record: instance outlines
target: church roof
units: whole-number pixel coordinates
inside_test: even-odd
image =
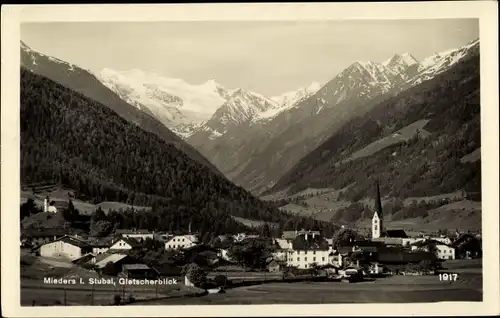
[[[378,182],[377,181],[376,187],[376,191],[375,206],[375,210],[374,214],[377,213],[379,218],[382,219],[383,219],[382,205],[381,202],[380,190]]]
[[[397,230],[388,230],[384,232],[384,233],[386,237],[395,238],[408,238],[408,237],[404,230],[400,229],[395,229]]]

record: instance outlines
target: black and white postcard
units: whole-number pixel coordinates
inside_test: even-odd
[[[449,2],[405,3],[334,3],[12,6],[2,6],[2,308],[5,316],[126,316],[391,315],[483,315],[499,313],[498,114],[498,42],[497,7],[493,1]]]

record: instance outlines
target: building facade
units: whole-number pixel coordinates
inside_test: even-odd
[[[317,249],[313,250],[307,249],[299,249],[297,250],[292,250],[288,251],[287,260],[287,265],[298,268],[303,269],[311,268],[312,264],[315,263],[319,266],[329,264],[329,253],[328,249]]]
[[[320,266],[329,264],[329,255],[330,253],[327,241],[319,235],[307,232],[307,233],[298,235],[291,243],[291,248],[287,251],[286,262],[288,266],[296,267],[300,269],[304,269],[311,268],[315,264]]]
[[[51,242],[45,244],[40,247],[40,256],[44,257],[55,258],[61,258],[71,260],[71,261],[79,258],[88,253],[92,253],[92,247],[85,242],[79,240],[68,236],[65,236],[55,241]]]
[[[139,246],[141,246],[140,245],[138,241],[132,238],[126,238],[122,237],[110,245],[109,250],[130,250]]]
[[[165,243],[165,249],[183,249],[192,247],[196,245],[197,245],[198,241],[195,235],[176,235],[171,238],[167,241]]]
[[[455,249],[452,247],[448,245],[444,244],[436,244],[436,255],[438,259],[445,260],[450,260],[455,259]]]

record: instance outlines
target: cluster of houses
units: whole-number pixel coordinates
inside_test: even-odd
[[[64,258],[72,261],[78,259],[87,254],[97,255],[112,252],[125,252],[137,248],[142,247],[142,242],[148,239],[156,240],[162,242],[167,250],[169,249],[176,250],[189,248],[198,244],[198,240],[196,236],[191,234],[175,235],[138,230],[134,231],[126,230],[117,230],[115,238],[93,239],[84,239],[83,237],[66,235],[62,229],[52,229],[42,231],[30,232],[24,233],[21,244],[29,242],[33,246],[37,247],[40,256],[52,258]]]
[[[429,236],[421,235],[417,237],[409,237],[403,229],[389,230],[384,230],[383,217],[380,205],[372,217],[372,231],[370,239],[356,240],[352,239],[348,242],[335,242],[331,239],[322,237],[318,231],[285,231],[281,238],[274,239],[276,250],[270,271],[277,271],[280,265],[302,269],[331,266],[340,268],[355,264],[359,267],[361,263],[369,265],[376,274],[384,265],[396,265],[415,264],[427,261],[441,261],[459,258],[476,258],[481,257],[481,242],[480,237],[469,233],[461,234],[457,233],[455,238],[443,236]]]
[[[458,235],[454,238],[442,236],[429,236],[409,237],[404,230],[385,230],[381,207],[379,203],[372,219],[371,239],[356,240],[351,238],[348,242],[335,242],[333,238],[326,238],[318,231],[306,230],[284,231],[280,238],[273,238],[274,250],[273,255],[268,260],[267,269],[272,272],[280,271],[284,267],[303,269],[332,266],[336,268],[344,268],[355,263],[358,268],[361,264],[370,266],[374,273],[379,273],[381,267],[387,265],[401,265],[428,261],[451,260],[457,258],[472,258],[481,257],[481,242],[479,238],[471,234]],[[175,250],[207,252],[206,248],[198,251],[197,247],[203,246],[198,240],[196,235],[190,234],[175,235],[166,233],[159,233],[142,230],[116,230],[114,237],[102,239],[83,239],[82,237],[66,235],[61,228],[48,231],[25,233],[21,245],[28,241],[36,247],[40,256],[51,258],[63,258],[78,264],[90,264],[101,269],[111,262],[122,267],[124,275],[136,275],[139,271],[144,275],[152,275],[152,270],[147,265],[138,263],[129,257],[128,251],[143,247],[143,242],[149,239],[161,242],[167,250]],[[232,236],[232,242],[239,242],[259,236],[241,233]],[[216,249],[216,257],[231,262],[227,249]],[[51,210],[46,200],[44,210]]]

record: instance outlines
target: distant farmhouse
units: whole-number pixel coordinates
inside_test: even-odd
[[[189,248],[198,244],[198,240],[196,236],[191,234],[188,234],[184,235],[177,235],[172,237],[168,240],[165,243],[165,249],[184,249]]]
[[[116,251],[122,251],[131,250],[137,248],[141,246],[139,242],[136,239],[132,238],[122,237],[113,243],[109,248],[109,250]]]
[[[319,236],[320,234],[320,232],[319,231],[315,231],[305,230],[303,229],[299,231],[298,230],[292,231],[283,231],[282,238],[282,239],[292,241],[290,240],[294,240],[297,236],[299,236],[307,234],[311,235],[315,235]]]
[[[311,268],[313,263],[317,265],[327,265],[329,262],[329,247],[327,241],[319,235],[317,231],[313,231],[311,232],[300,232],[291,243],[291,249],[289,249],[287,256],[287,265],[303,269]]]
[[[132,238],[138,240],[138,241],[142,240],[150,239],[161,240],[163,239],[165,234],[161,233],[155,233],[155,231],[143,230],[129,230],[120,229],[116,230],[116,234],[118,234],[125,238]]]
[[[438,241],[432,240],[427,240],[423,241],[419,241],[412,244],[411,249],[413,251],[417,250],[421,250],[435,253],[438,259],[443,260],[450,260],[455,259],[455,248],[450,245]]]
[[[92,248],[89,244],[82,240],[69,236],[65,236],[61,238],[51,242],[45,244],[40,247],[40,256],[44,257],[57,258],[65,258],[70,260],[74,260],[79,258],[88,253],[92,252]]]
[[[54,229],[29,230],[28,230],[22,235],[26,240],[30,241],[32,245],[37,246],[56,240],[66,235],[64,229],[60,228],[56,228]]]

